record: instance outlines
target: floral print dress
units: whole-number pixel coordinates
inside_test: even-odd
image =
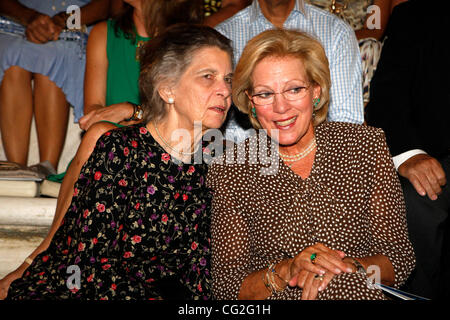
[[[81,171],[79,179],[75,185],[73,199],[61,225],[48,249],[36,257],[21,279],[12,282],[7,299],[179,299],[208,299],[210,292],[210,214],[211,192],[205,187],[206,164],[186,164],[175,161],[153,138],[144,125],[136,125],[110,131],[100,138],[93,153]]]

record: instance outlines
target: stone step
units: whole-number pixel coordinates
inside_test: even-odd
[[[55,211],[57,198],[52,198],[38,197],[34,198],[16,197],[0,197],[0,225],[14,225],[37,226],[47,226],[51,224]]]
[[[6,197],[0,197],[0,279],[10,272],[17,268],[24,260],[40,243],[46,235],[52,222],[56,206],[56,199],[40,197],[36,198]]]
[[[48,231],[48,227],[42,226],[28,226],[6,225],[0,225],[0,279],[2,278],[22,264],[26,257],[33,252],[35,248],[39,245],[46,235]]]

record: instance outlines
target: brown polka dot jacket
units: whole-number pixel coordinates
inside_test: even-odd
[[[212,261],[213,293],[216,299],[237,299],[243,279],[253,272],[267,267],[271,262],[283,260],[287,254],[294,256],[307,247],[319,242],[333,249],[343,250],[347,255],[355,258],[382,254],[389,258],[395,270],[395,288],[404,283],[415,265],[415,257],[408,235],[403,194],[382,130],[367,126],[333,122],[320,124],[315,129],[317,148],[314,163],[309,177],[304,180],[297,175],[277,156],[278,167],[264,174],[261,169],[269,166],[260,163],[258,154],[260,146],[270,146],[270,139],[264,143],[260,137],[253,136],[234,148],[234,154],[229,152],[209,167],[207,181],[213,192],[212,241],[213,254]],[[365,274],[345,273],[334,277],[325,290],[319,293],[318,299],[384,299],[381,291],[368,287]],[[301,288],[288,288],[284,292],[273,294],[269,299],[300,299]],[[229,164],[231,156],[235,158],[234,164]]]

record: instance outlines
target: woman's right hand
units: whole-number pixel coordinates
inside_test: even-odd
[[[320,243],[318,243],[306,248],[291,260],[289,267],[290,276],[289,285],[293,287],[298,286],[303,288],[302,279],[299,279],[298,275],[303,271],[307,271],[319,275],[325,275],[326,272],[336,275],[345,272],[351,272],[353,271],[347,264],[342,261],[345,256],[345,253],[338,250],[333,250]],[[314,260],[314,264],[311,260],[311,256],[315,254],[316,258]]]
[[[100,121],[105,120],[114,122],[118,123],[125,120],[130,118],[133,114],[135,108],[130,104],[126,102],[111,105],[106,107],[100,107],[93,110],[89,112],[85,115],[79,119],[79,125],[82,130],[88,130],[90,126]]]
[[[62,28],[56,25],[48,15],[38,13],[34,16],[32,20],[27,24],[25,34],[28,40],[35,43],[42,44],[53,40],[57,40]]]

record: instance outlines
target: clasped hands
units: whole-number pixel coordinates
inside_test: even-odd
[[[49,41],[54,41],[58,39],[59,35],[66,25],[66,14],[62,12],[52,17],[37,12],[27,24],[25,34],[27,38],[30,42],[41,44],[45,43]]]
[[[296,256],[290,260],[288,267],[289,280],[288,284],[292,287],[297,286],[302,289],[302,300],[312,300],[316,299],[318,292],[324,290],[335,275],[347,272],[348,273],[356,272],[356,268],[352,262],[351,258],[347,258],[344,252],[337,250],[333,250],[320,243],[318,243],[305,249]],[[311,256],[315,254],[314,264],[311,261]]]

